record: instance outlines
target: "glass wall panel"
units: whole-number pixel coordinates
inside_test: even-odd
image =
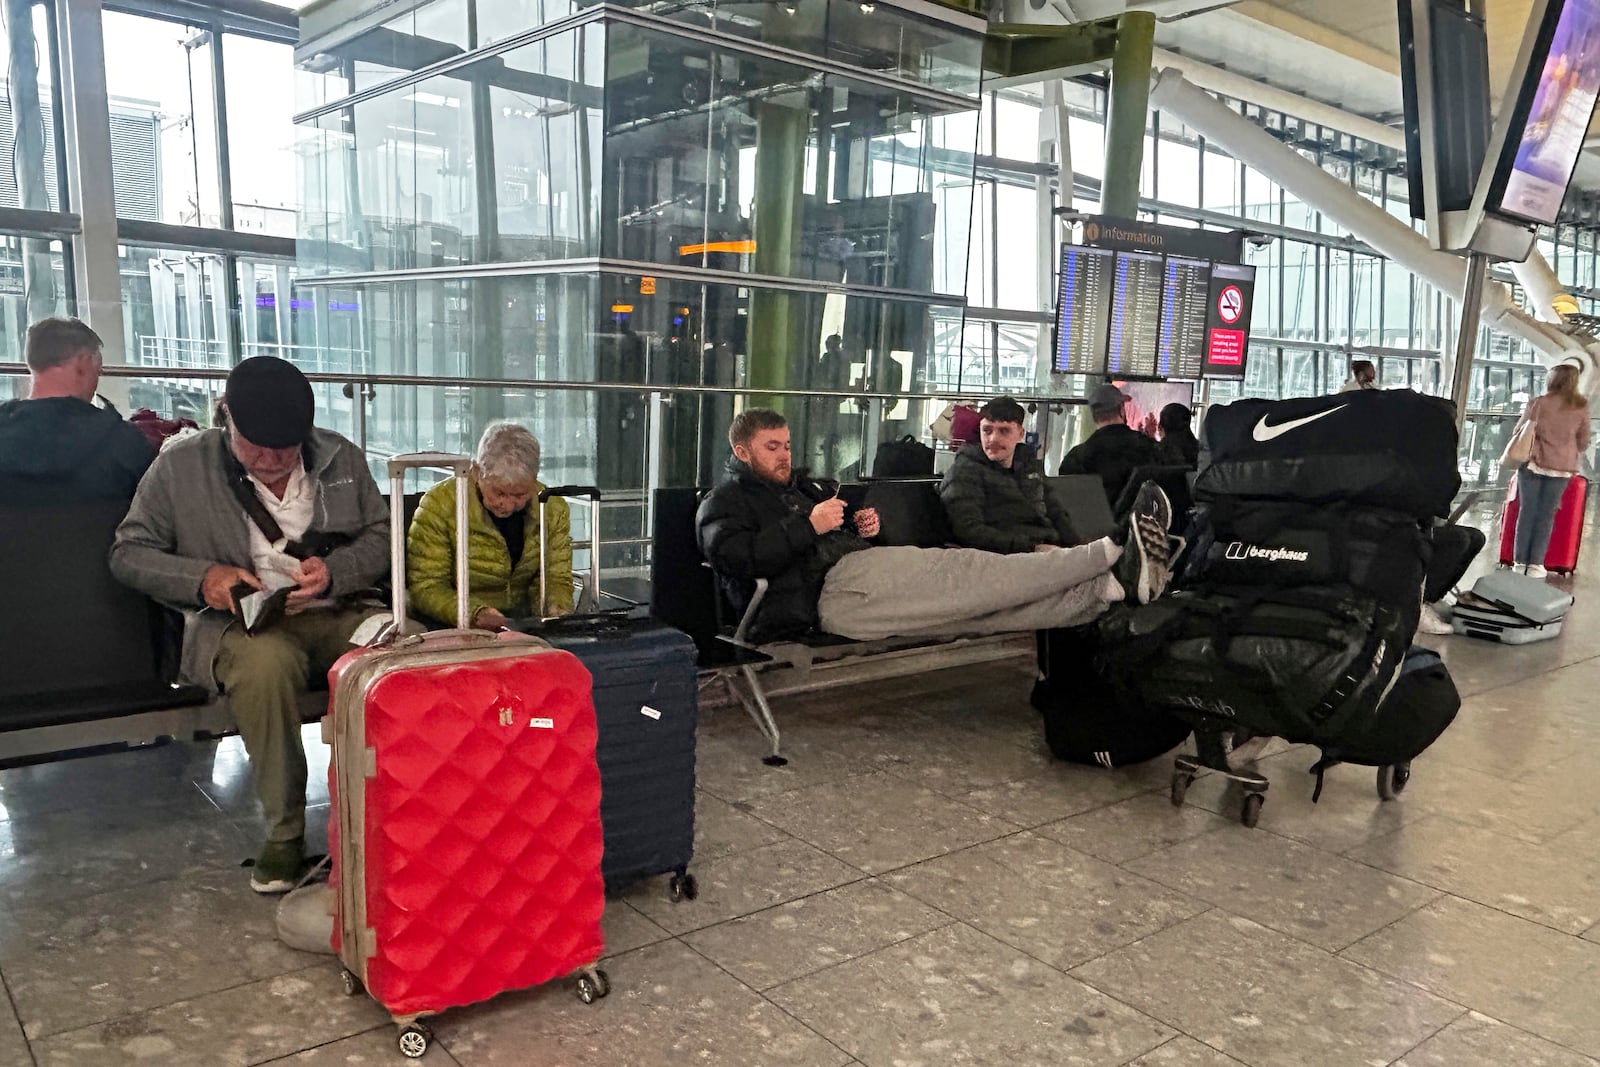
[[[751,386],[753,364],[765,356],[766,346],[750,329],[758,291],[739,286],[657,279],[647,294],[636,275],[529,276],[372,283],[337,287],[338,299],[322,297],[328,286],[299,286],[294,297],[318,318],[344,313],[352,361],[377,374],[638,385],[638,391],[598,393],[592,409],[572,410],[565,415],[584,424],[561,428],[559,439],[581,440],[605,487],[640,488],[645,471],[644,411],[648,386],[728,389]],[[945,372],[935,361],[935,321],[960,320],[961,309],[835,293],[784,293],[797,354],[789,387],[828,392],[926,393]],[[475,400],[439,392],[431,409],[399,393],[367,429],[374,448],[384,453],[415,448],[469,450],[484,421],[505,416],[494,391],[474,393]],[[731,398],[713,394],[675,398],[667,415],[669,484],[698,484],[713,478],[726,454],[725,429],[733,411]],[[797,454],[818,471],[834,471],[860,461],[859,435],[842,429],[859,419],[861,410],[853,399],[818,397],[784,404],[794,426]],[[885,419],[918,433],[901,403],[884,403]],[[313,370],[308,350],[297,348],[283,354]]]
[[[227,262],[222,255],[126,244],[119,259],[123,300],[124,334],[128,350],[128,362],[144,366],[226,369],[236,362],[228,347]]]
[[[920,97],[626,25],[611,29],[605,146],[602,255],[630,260],[711,268],[934,292],[931,247],[951,253],[964,246],[970,208],[962,196],[964,181],[945,188],[943,159],[969,159],[976,139],[976,110],[952,113]]]
[[[214,103],[212,55],[213,41],[206,28],[115,12],[103,15],[107,92],[125,102],[120,117],[113,117],[114,173],[119,216],[214,228],[221,226],[217,117]],[[129,141],[121,153],[115,149],[118,138]]]
[[[233,223],[234,230],[290,238],[296,237],[296,169],[295,154],[293,49],[290,45],[227,34],[223,39]]]
[[[0,234],[0,362],[23,362],[25,330],[37,318],[69,312],[66,297],[67,268],[63,241],[51,241]],[[26,378],[0,377],[0,400],[25,395],[28,387]]]
[[[590,24],[325,115],[300,132],[303,196],[301,261],[314,271],[407,269],[472,263],[588,257],[597,254],[604,61],[604,27]]]
[[[10,165],[0,167],[0,206],[43,211],[65,211],[67,203],[64,176],[57,171],[57,153],[61,140],[53,80],[54,61],[49,45],[47,4],[31,6],[32,19],[8,20],[0,29],[0,44],[7,47],[10,59],[7,66],[4,98],[0,105],[0,152]],[[146,143],[154,137],[155,116],[144,107],[141,127]],[[114,100],[111,109],[119,118],[124,109]],[[146,166],[153,170],[155,160],[148,158]]]

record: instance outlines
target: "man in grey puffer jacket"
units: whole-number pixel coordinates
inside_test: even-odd
[[[1008,396],[989,401],[979,412],[980,439],[969,443],[958,453],[939,490],[955,541],[962,546],[1007,554],[1026,552],[1077,543],[1066,513],[1045,490],[1043,465],[1030,446],[1023,443],[1025,412],[1019,403]]]
[[[334,432],[313,428],[314,399],[310,383],[296,367],[275,357],[253,357],[235,367],[224,390],[228,427],[206,431],[166,448],[144,477],[110,551],[111,570],[122,582],[186,614],[183,676],[226,692],[252,764],[268,832],[250,882],[262,894],[292,889],[304,860],[306,761],[300,735],[299,696],[348,649],[353,633],[374,611],[361,597],[388,573],[390,544],[388,510],[359,448]],[[250,635],[234,615],[234,592],[239,586],[271,590],[289,586],[287,614]]]

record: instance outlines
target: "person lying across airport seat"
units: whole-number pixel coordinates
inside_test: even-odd
[[[513,620],[534,616],[571,614],[574,604],[569,508],[564,500],[552,496],[545,511],[548,528],[542,523],[538,495],[545,487],[538,479],[541,451],[537,438],[525,428],[509,421],[490,423],[480,440],[468,486],[469,598],[470,626],[497,631]],[[457,609],[455,572],[456,522],[456,481],[451,479],[433,486],[423,497],[408,532],[407,575],[408,596],[417,613],[436,624],[454,625]],[[541,542],[545,537],[546,605],[539,605]]]
[[[835,483],[815,479],[791,466],[790,434],[784,416],[768,409],[748,409],[735,418],[729,430],[731,478],[707,494],[695,516],[699,547],[739,612],[747,610],[759,578],[770,583],[747,637],[756,643],[799,637],[814,629],[857,640],[1027,631],[1082,624],[1101,616],[1110,604],[1131,600],[1147,603],[1164,592],[1171,573],[1170,506],[1158,486],[1148,485],[1119,535],[1076,547],[1006,554],[966,548],[874,546],[881,518],[869,507],[849,515]]]
[[[1156,442],[1126,424],[1125,407],[1130,398],[1112,383],[1104,383],[1090,393],[1088,407],[1097,428],[1092,435],[1067,453],[1058,470],[1059,475],[1095,475],[1101,478],[1109,504],[1116,505],[1135,468],[1158,464]]]
[[[1020,553],[1072,544],[1072,529],[1063,508],[1045,491],[1044,467],[1031,446],[1023,442],[1025,411],[1014,398],[998,397],[979,409],[979,439],[967,443],[957,454],[938,491],[956,541],[961,546],[1003,553]]]
[[[115,408],[95,405],[103,363],[102,339],[86,324],[74,318],[46,318],[34,323],[27,332],[24,355],[30,372],[30,398],[0,404],[0,474],[96,497],[129,500],[157,453],[138,429],[123,420]]]
[[[268,833],[249,880],[258,894],[290,891],[304,872],[307,764],[301,736],[300,698],[359,639],[382,607],[374,596],[390,565],[389,513],[360,448],[335,432],[314,427],[314,390],[300,369],[276,357],[258,356],[235,365],[223,389],[226,426],[202,431],[163,450],[146,476],[113,540],[110,569],[121,582],[186,615],[182,675],[189,681],[225,691],[250,759]],[[265,608],[248,629],[238,611],[256,591],[274,594],[283,614]]]

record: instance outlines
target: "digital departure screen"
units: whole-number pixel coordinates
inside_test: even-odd
[[[1115,261],[1114,282],[1108,336],[1107,372],[1112,375],[1145,378],[1155,377],[1157,372],[1157,339],[1160,324],[1164,278],[1164,256],[1129,252],[1117,252]]]
[[[1104,374],[1106,368],[1108,323],[1111,312],[1116,253],[1108,250],[1069,245],[1062,250],[1057,309],[1057,349],[1053,366],[1057,372],[1096,375]]]
[[[1158,376],[1192,380],[1201,377],[1203,370],[1211,264],[1204,261],[1168,257],[1165,267],[1165,291],[1161,315],[1156,372]]]
[[[1586,139],[1600,89],[1600,0],[1566,0],[1556,23],[1546,58],[1520,135],[1513,133],[1515,154],[1507,171],[1502,163],[1504,187],[1499,204],[1501,211],[1544,224],[1555,222]]]

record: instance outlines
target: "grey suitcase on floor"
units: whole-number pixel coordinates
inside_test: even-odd
[[[1527,644],[1555,638],[1561,633],[1564,619],[1560,618],[1547,623],[1536,623],[1484,601],[1478,600],[1469,593],[1461,595],[1453,609],[1451,623],[1456,634],[1513,645]]]
[[[1511,570],[1494,571],[1479,579],[1472,588],[1472,595],[1475,600],[1489,603],[1531,624],[1540,625],[1556,622],[1562,619],[1575,602],[1572,595],[1542,580]]]

